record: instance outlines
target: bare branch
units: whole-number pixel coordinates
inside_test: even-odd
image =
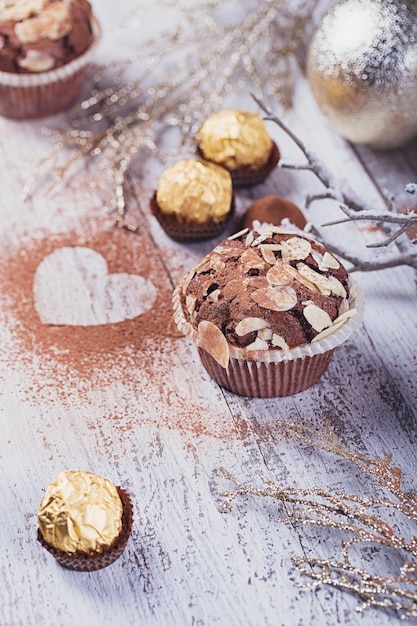
[[[349,252],[331,246],[319,232],[318,236],[329,249],[331,249],[344,259],[352,263],[351,271],[369,271],[380,270],[402,265],[407,265],[417,270],[417,252],[410,249],[417,241],[409,237],[407,241],[398,241],[402,235],[410,232],[417,224],[417,215],[414,210],[402,215],[393,211],[392,199],[388,198],[386,202],[390,211],[385,213],[370,209],[350,195],[340,189],[327,169],[318,159],[288,127],[283,123],[281,119],[274,115],[261,99],[252,94],[253,98],[266,115],[266,119],[272,121],[280,127],[296,145],[305,156],[306,163],[298,164],[284,163],[280,161],[279,166],[286,169],[311,171],[327,190],[327,191],[306,197],[305,207],[309,208],[314,201],[325,199],[332,199],[339,202],[339,207],[347,217],[345,218],[324,223],[322,227],[358,221],[369,221],[378,223],[386,236],[381,242],[368,244],[366,248],[383,248],[397,242],[401,253],[387,260],[380,260],[373,262],[366,261]],[[412,195],[417,195],[417,184],[409,183],[405,188],[406,192]],[[396,224],[401,226],[394,231],[389,227]]]

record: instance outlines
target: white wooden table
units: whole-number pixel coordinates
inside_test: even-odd
[[[276,501],[251,497],[238,499],[231,513],[219,513],[220,492],[234,488],[219,472],[221,465],[247,483],[260,485],[261,472],[280,484],[303,488],[318,486],[377,496],[381,491],[350,462],[282,435],[279,423],[289,421],[320,429],[326,422],[348,448],[371,458],[393,453],[393,465],[404,470],[404,489],[416,493],[417,372],[417,294],[414,270],[404,267],[355,275],[366,303],[361,330],[337,350],[326,374],[314,387],[293,397],[263,400],[242,398],[219,388],[202,369],[194,346],[176,334],[170,319],[170,300],[173,284],[219,241],[184,246],[169,240],[151,214],[148,204],[158,176],[152,164],[144,165],[148,183],[136,184],[134,167],[126,182],[129,214],[139,226],[137,234],[116,228],[101,210],[101,201],[82,177],[51,192],[43,182],[29,201],[22,200],[22,189],[31,171],[31,163],[49,152],[52,142],[39,131],[48,122],[16,122],[0,119],[0,543],[1,549],[0,626],[165,625],[277,625],[392,624],[394,614],[371,608],[363,616],[355,611],[359,598],[324,585],[316,590],[299,588],[307,580],[294,570],[293,557],[305,554],[331,559],[339,542],[338,531],[277,523],[288,510]],[[90,574],[63,570],[36,541],[37,509],[47,485],[61,470],[86,469],[107,477],[131,492],[134,508],[134,528],[125,553],[111,567]],[[384,195],[392,194],[404,202],[403,184],[416,180],[417,142],[402,150],[381,154],[351,146],[329,129],[317,109],[304,78],[299,77],[294,107],[284,119],[343,183],[347,180],[359,195],[382,210]],[[128,322],[126,297],[113,300],[101,325],[90,325],[87,309],[90,270],[125,274],[119,293],[140,293],[147,284],[148,304]],[[313,182],[309,174],[276,170],[263,185],[240,192],[237,208],[239,217],[253,199],[271,193],[287,196],[300,205]],[[104,28],[100,51],[108,59],[123,25],[125,50],[136,44],[137,31],[128,29],[111,2],[105,2],[96,10]],[[341,217],[337,207],[326,202],[308,214],[314,224]],[[297,158],[293,145],[276,126],[267,126],[289,160]],[[35,308],[36,280],[52,286],[59,294]],[[64,289],[78,273],[87,291],[65,299]],[[363,246],[364,227],[356,229],[357,252]],[[258,110],[249,95],[238,107]],[[331,231],[336,240],[345,238],[343,226]],[[376,567],[381,575],[388,562],[381,556]],[[144,277],[133,285],[131,275]]]

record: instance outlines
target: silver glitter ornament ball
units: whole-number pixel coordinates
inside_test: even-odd
[[[319,107],[333,128],[348,140],[377,149],[391,149],[408,143],[417,133],[417,0],[345,0],[335,5],[324,17],[310,44],[307,57],[307,74],[312,91]]]

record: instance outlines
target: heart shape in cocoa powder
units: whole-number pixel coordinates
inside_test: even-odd
[[[42,260],[35,273],[33,288],[35,307],[43,323],[57,325],[86,326],[112,324],[135,318],[149,311],[153,306],[156,296],[156,290],[151,281],[139,275],[124,273],[109,274],[106,260],[101,254],[88,247],[75,246],[57,249]]]

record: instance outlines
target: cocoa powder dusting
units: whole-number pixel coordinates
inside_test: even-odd
[[[171,300],[172,286],[158,250],[143,228],[138,234],[113,227],[106,228],[96,221],[84,223],[82,229],[64,233],[58,236],[46,234],[17,249],[3,250],[0,283],[6,327],[10,333],[10,341],[4,357],[17,372],[24,373],[24,382],[18,390],[23,400],[34,406],[60,403],[64,411],[75,406],[87,406],[93,402],[95,415],[102,409],[97,406],[97,391],[103,394],[102,418],[112,423],[119,436],[126,436],[137,424],[153,424],[201,435],[223,437],[237,434],[229,416],[212,415],[204,396],[198,396],[196,402],[175,392],[175,384],[166,384],[183,365],[179,363],[174,348],[180,336],[173,321]],[[41,261],[48,255],[62,247],[85,246],[101,254],[107,263],[109,273],[127,273],[139,275],[151,281],[157,290],[155,302],[150,310],[135,318],[117,323],[93,326],[73,326],[42,324],[34,303],[33,282],[35,273]],[[108,390],[114,385],[121,388],[116,392]],[[94,428],[94,422],[89,422],[87,427]]]

